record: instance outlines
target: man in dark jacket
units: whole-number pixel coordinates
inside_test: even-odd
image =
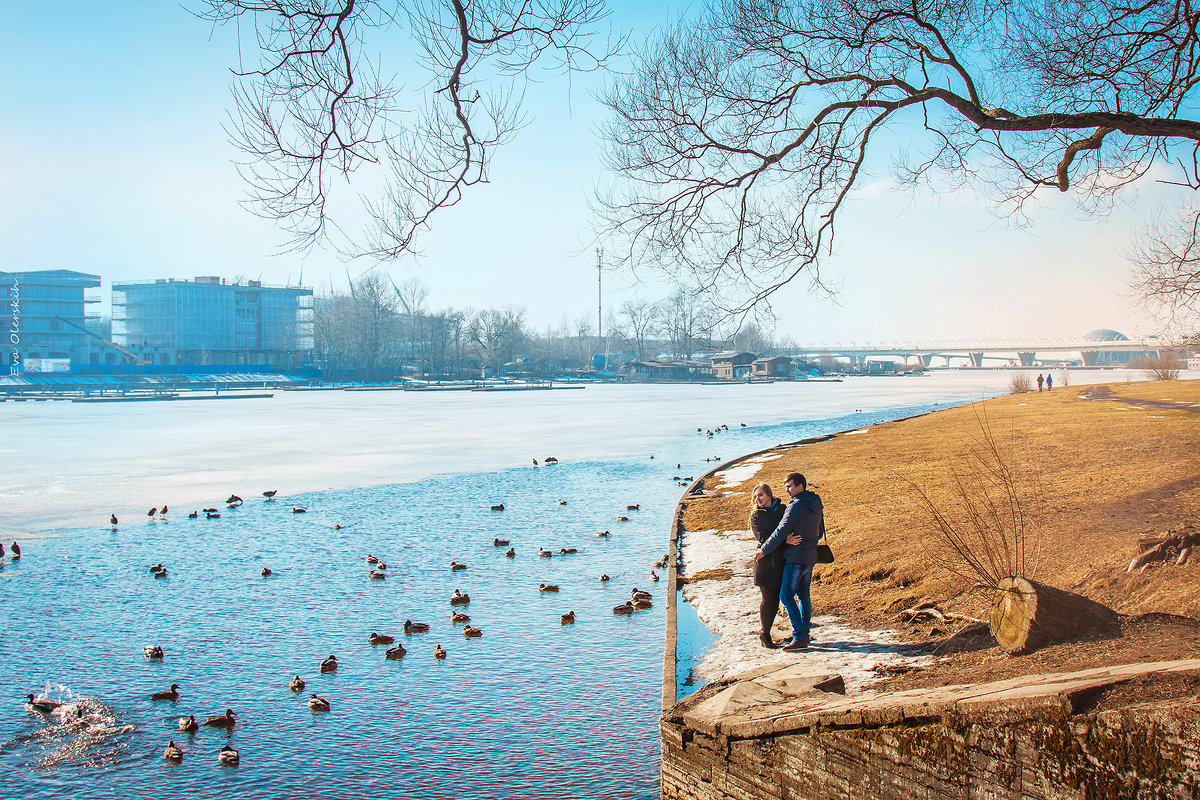
[[[791,473],[786,478],[784,488],[792,499],[774,533],[761,544],[755,555],[756,562],[782,546],[785,564],[780,592],[780,600],[786,610],[793,629],[792,640],[783,646],[784,651],[805,650],[809,643],[809,627],[812,616],[810,591],[813,568],[817,561],[817,547],[823,527],[823,507],[819,495],[807,490],[806,478],[801,473]],[[800,544],[787,544],[786,539],[792,534],[800,534]]]

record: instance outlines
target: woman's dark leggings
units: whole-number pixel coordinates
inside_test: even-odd
[[[760,609],[760,618],[763,634],[769,636],[775,619],[778,613],[780,602],[780,584],[758,586],[761,594]]]

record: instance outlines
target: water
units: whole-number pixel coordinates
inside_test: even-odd
[[[816,434],[854,427],[998,393],[1008,380],[1004,373],[962,372],[919,378],[861,378],[837,384],[734,386],[593,386],[580,391],[503,394],[283,393],[273,399],[107,405],[7,403],[0,407],[0,496],[5,532],[21,532],[25,557],[0,569],[0,761],[7,797],[345,797],[377,792],[396,798],[655,798],[666,582],[650,584],[649,568],[663,553],[682,478],[698,476],[723,458]],[[82,719],[46,718],[23,710],[18,698],[30,692],[74,702]],[[206,727],[192,736],[176,730],[178,716],[220,714],[228,706],[238,715],[232,733]],[[450,620],[449,596],[456,587],[473,597],[466,612],[484,635],[468,641]],[[655,607],[627,617],[610,613],[637,586],[655,592]],[[395,635],[409,653],[396,662],[366,641],[371,631]],[[240,767],[219,767],[216,753],[226,741],[241,751]],[[367,553],[389,563],[387,580],[368,580]],[[330,713],[311,713],[304,702],[313,691],[333,702]],[[185,512],[206,505],[220,507],[220,520],[188,519]],[[148,699],[174,682],[183,688],[175,704]],[[186,752],[180,765],[160,758],[171,738]],[[343,665],[333,674],[319,674],[319,662],[332,652]],[[148,520],[145,508],[170,504],[169,522]],[[431,632],[404,636],[404,620],[430,622]],[[292,694],[286,684],[297,673],[309,683],[305,694]],[[148,643],[164,647],[162,663],[142,658]],[[710,439],[695,430],[725,423],[731,428]],[[518,554],[509,560],[493,539],[510,539]],[[247,499],[237,510],[220,503],[232,491]],[[539,547],[580,552],[540,559]],[[147,567],[162,562],[168,578],[153,579]],[[438,642],[449,651],[444,662],[431,657]],[[559,593],[539,593],[539,583],[557,583]],[[281,491],[274,503],[261,499],[265,488]],[[575,625],[559,624],[568,609],[577,613]],[[532,468],[550,454],[564,463]],[[114,510],[122,520],[116,532],[106,522]],[[470,568],[450,573],[452,559]]]

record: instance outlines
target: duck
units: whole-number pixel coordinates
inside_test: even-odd
[[[566,500],[564,499],[559,499],[558,501],[558,505],[563,506],[567,505],[568,504]]]
[[[220,519],[221,516],[219,512],[214,511],[205,512],[206,519]]]
[[[155,645],[148,645],[143,648],[144,657],[148,660],[162,660],[164,656],[164,652],[161,646]]]
[[[393,636],[379,634],[373,631],[368,638],[369,643],[373,645],[386,644],[391,644],[395,641]]]
[[[269,501],[273,500],[276,494],[277,494],[277,490],[270,490],[262,492],[263,497]]]
[[[631,598],[634,600],[643,599],[648,600],[652,599],[652,594],[646,591],[637,589],[635,586],[631,592]]]
[[[577,548],[561,548],[559,553],[563,555],[568,554],[574,554],[578,552]]]
[[[156,573],[165,569],[164,565],[161,563],[149,567],[149,571],[152,573]]]
[[[274,574],[272,570],[268,567],[264,567],[260,572],[261,576],[268,577]]]
[[[467,625],[462,630],[464,637],[469,638],[473,638],[482,637],[482,631],[480,629]]]
[[[34,694],[28,694],[27,697],[26,709],[43,713],[48,714],[54,711],[62,705],[61,703],[44,699],[40,700],[36,700]]]
[[[289,683],[289,689],[293,692],[300,692],[304,690],[306,686],[306,682],[297,674]]]
[[[602,574],[599,579],[602,582],[606,582],[610,580],[610,576],[607,574]]]
[[[415,623],[410,620],[406,620],[404,624],[404,630],[406,634],[410,634],[418,632],[425,632],[429,630],[429,624],[419,622]]]
[[[320,672],[324,673],[329,672],[333,672],[337,670],[339,665],[335,655],[331,655],[320,663]]]
[[[152,507],[147,513],[147,517],[153,521],[157,513],[157,507]]]
[[[228,745],[224,745],[218,755],[218,760],[220,764],[231,766],[237,766],[240,762],[240,756],[237,750]]]
[[[557,458],[553,456],[544,458],[544,463],[549,464],[555,464],[559,463]]]
[[[470,616],[462,613],[451,611],[451,619],[452,623],[465,623],[470,621]]]
[[[330,701],[313,693],[307,703],[308,707],[314,712],[321,711],[331,711],[331,705]]]
[[[575,614],[573,610],[565,614],[562,614],[560,618],[563,625],[572,624],[575,622]]]
[[[112,527],[117,527],[119,523],[116,515],[112,514],[110,517],[110,522]]]
[[[445,659],[447,655],[447,651],[439,644],[435,648],[433,654],[435,658],[440,659]]]
[[[170,740],[162,755],[165,760],[176,762],[181,761],[183,757],[183,753],[181,749],[175,745],[174,741]]]
[[[642,599],[638,599],[633,601],[633,607],[638,610],[643,610],[648,609],[652,607],[652,603],[650,600]]]
[[[539,584],[539,592],[559,592],[560,590],[559,585],[541,583],[543,584]]]
[[[168,577],[167,569],[164,567],[152,573],[155,578],[164,578]]]
[[[650,572],[650,577],[653,582],[657,582],[660,580],[660,576],[652,569]]]
[[[510,548],[507,552],[506,550],[505,556],[509,558],[514,558],[516,554],[514,548]]]
[[[372,554],[368,554],[366,558],[366,563],[371,564],[378,564],[379,559]]]
[[[450,571],[458,571],[468,569],[467,565],[454,561],[452,561],[450,567]]]
[[[494,538],[493,545],[495,547],[505,547],[510,546],[510,540],[506,540],[497,538]]]
[[[387,576],[386,573],[377,571],[372,569],[368,574],[369,579],[377,580],[381,580],[386,579]]]
[[[638,504],[626,505],[626,510],[631,511],[636,511],[640,510],[640,503]]]
[[[635,609],[631,602],[627,602],[613,608],[613,613],[619,615],[632,614]]]
[[[227,498],[226,503],[231,505],[235,505],[243,503],[243,499],[235,494],[231,494],[229,498]]]
[[[610,538],[611,534],[608,530],[605,530],[596,532],[596,537],[601,538]]]
[[[199,516],[199,511],[194,510],[187,515],[189,519],[197,519]]]
[[[619,522],[625,522],[629,521],[629,517],[622,515],[618,515],[615,519]]]
[[[199,729],[199,724],[193,715],[179,718],[177,725],[179,731],[191,733]]]
[[[405,648],[400,644],[386,650],[386,659],[395,660],[402,658],[407,652]]]
[[[207,514],[212,513],[217,513],[218,509],[214,507],[210,507],[202,509],[203,513]]]
[[[379,561],[376,565],[376,569],[382,571],[387,569],[388,565],[383,561]]]
[[[228,707],[223,715],[218,715],[207,718],[203,724],[207,726],[226,728],[232,728],[236,723],[234,711]]]
[[[553,557],[553,552],[549,550],[543,548],[539,548],[539,554],[538,552],[539,557],[547,557],[545,558]]]
[[[307,509],[302,507],[292,507],[291,512],[294,514],[300,514],[307,513]]]
[[[490,507],[492,511],[504,511],[506,506],[502,503],[496,504]]]
[[[159,511],[159,516],[165,518],[169,510],[165,504]]]
[[[168,690],[152,693],[150,697],[151,701],[168,700],[175,702],[179,697],[179,688],[178,684],[173,683]]]
[[[462,593],[456,588],[450,599],[450,603],[452,606],[459,605],[468,605],[470,602],[470,598],[469,594]]]
[[[536,458],[532,458],[532,464],[535,468],[539,466],[539,462]]]

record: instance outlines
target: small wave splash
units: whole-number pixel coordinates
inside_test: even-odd
[[[43,725],[35,731],[21,735],[5,743],[1,749],[8,751],[24,751],[28,753],[27,764],[32,767],[46,769],[67,766],[94,767],[112,764],[127,752],[135,726],[123,722],[115,708],[95,699],[76,696],[69,686],[47,682],[42,692],[35,697],[35,701],[49,701],[60,704],[49,712],[41,712],[26,703],[26,711],[41,718]]]

